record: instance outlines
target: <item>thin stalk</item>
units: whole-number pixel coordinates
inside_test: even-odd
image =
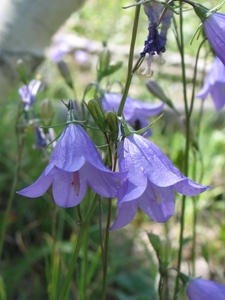
[[[94,212],[95,207],[98,200],[98,194],[96,194],[87,213],[87,214],[81,227],[80,230],[77,240],[76,245],[71,261],[69,269],[62,287],[58,300],[64,300],[71,281],[76,264],[78,257],[82,244],[84,238],[86,233],[92,216]]]
[[[106,286],[107,280],[108,262],[109,242],[110,228],[111,219],[112,205],[112,199],[109,199],[108,206],[108,212],[106,230],[105,235],[105,239],[104,256],[103,274],[102,291],[101,299],[104,300],[106,299]]]
[[[182,4],[180,7],[180,22],[179,26],[180,32],[180,47],[179,47],[181,58],[182,75],[183,89],[183,93],[185,110],[186,124],[186,138],[185,151],[185,155],[184,176],[188,176],[189,155],[190,145],[190,120],[188,104],[187,96],[186,75],[185,63],[184,50],[184,46],[183,25],[183,21]],[[180,222],[179,248],[178,253],[178,258],[177,269],[178,273],[180,272],[182,259],[183,247],[184,234],[185,220],[185,215],[186,197],[187,196],[183,195],[182,200],[182,204]],[[179,289],[179,278],[177,274],[174,295],[174,299],[176,299],[176,296]]]
[[[132,68],[133,70],[133,65],[134,51],[137,33],[139,19],[140,11],[140,5],[139,5],[135,7],[135,13],[133,25],[131,41],[129,54],[128,67],[127,77],[123,94],[120,104],[117,114],[119,117],[123,114],[122,113],[127,97],[131,82],[133,75],[134,74]]]

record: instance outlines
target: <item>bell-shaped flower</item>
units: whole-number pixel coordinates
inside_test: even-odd
[[[115,229],[120,228],[128,224],[134,217],[138,207],[148,215],[152,219],[158,222],[165,222],[174,214],[175,200],[175,191],[188,196],[193,196],[201,193],[210,188],[208,186],[204,186],[193,181],[183,175],[172,163],[169,159],[157,146],[147,139],[137,134],[130,134],[121,141],[118,149],[119,163],[119,171],[123,172],[127,172],[127,178],[122,181],[122,185],[118,193],[118,215],[111,229]]]
[[[164,104],[163,102],[158,104],[152,104],[143,102],[127,97],[123,111],[123,113],[124,117],[128,124],[130,124],[136,130],[143,128],[149,125],[148,118],[149,117],[153,116],[161,112],[163,108]],[[113,110],[115,113],[118,110],[122,96],[121,94],[115,93],[105,93],[103,98],[102,99],[102,106],[105,111],[108,111]],[[151,135],[151,131],[149,128],[146,133],[146,135]]]
[[[43,85],[41,81],[35,79],[31,81],[30,82],[30,83],[19,88],[18,92],[24,105],[24,110],[27,111],[33,106],[35,99],[35,97],[39,91],[40,92],[43,88]]]
[[[216,57],[209,72],[207,76],[204,84],[201,90],[197,93],[196,97],[201,99],[203,100],[210,94],[211,94],[214,104],[215,108],[217,111],[221,109],[222,109],[225,104],[225,66],[222,62],[218,57]]]
[[[212,9],[209,9],[198,3],[192,2],[193,1],[188,2],[189,4],[193,6],[194,10],[197,15],[201,20],[205,33],[212,48],[216,54],[225,65],[225,51],[224,53],[225,43],[224,37],[225,31],[225,14],[219,13],[217,12],[221,7],[223,3]]]
[[[212,281],[199,278],[197,278],[190,281],[187,286],[186,292],[189,299],[190,300],[225,300],[225,285],[220,284]]]
[[[36,182],[24,189],[18,192],[18,194],[28,197],[33,198],[41,196],[45,193],[52,183],[52,189],[53,197],[57,205],[64,207],[71,207],[79,204],[85,195],[88,184],[96,193],[106,198],[116,197],[119,186],[117,179],[126,176],[123,174],[113,172],[104,165],[98,152],[95,146],[86,133],[80,125],[69,124],[64,130],[57,143],[53,151],[48,165]]]
[[[218,14],[217,12],[212,14],[204,20],[203,25],[205,33],[213,49],[216,54],[225,65],[225,51],[224,53],[225,46],[225,42],[224,38],[225,32],[225,14],[219,13]]]

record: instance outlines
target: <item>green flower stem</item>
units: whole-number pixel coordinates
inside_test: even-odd
[[[190,117],[189,112],[187,95],[186,74],[185,64],[184,49],[183,23],[183,19],[182,4],[180,7],[180,22],[179,26],[180,32],[180,44],[179,49],[181,57],[182,76],[183,88],[183,92],[185,109],[186,123],[185,121],[186,131],[186,138],[185,153],[185,157],[184,176],[188,176],[189,155],[190,147]],[[182,204],[180,222],[179,248],[178,253],[177,271],[180,272],[182,259],[183,245],[184,236],[185,214],[186,201],[186,197],[185,194],[182,198]],[[175,300],[179,289],[179,276],[177,275],[175,285],[174,298]]]
[[[102,291],[101,299],[104,300],[106,299],[106,289],[107,279],[108,261],[109,239],[111,218],[112,204],[112,199],[109,199],[108,208],[108,212],[106,229],[105,238],[104,256],[103,274]]]
[[[132,68],[133,70],[133,63],[134,51],[137,33],[139,19],[140,11],[140,5],[139,5],[135,7],[135,14],[132,32],[132,36],[131,40],[129,56],[128,65],[128,69],[126,82],[122,98],[120,104],[117,114],[120,118],[122,114],[122,113],[127,97],[131,82],[133,75],[134,74]]]
[[[98,195],[97,193],[94,197],[94,198],[88,211],[84,221],[80,229],[79,235],[78,236],[76,245],[72,258],[69,269],[67,274],[63,285],[59,296],[58,300],[64,300],[71,281],[76,264],[78,257],[82,244],[84,238],[85,238],[88,227],[96,205],[98,200]]]

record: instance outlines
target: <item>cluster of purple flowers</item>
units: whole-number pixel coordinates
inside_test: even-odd
[[[119,166],[119,172],[113,172],[104,165],[98,151],[89,137],[80,125],[69,124],[64,130],[57,143],[53,151],[48,165],[37,181],[30,186],[18,192],[20,194],[31,198],[38,197],[44,194],[51,184],[53,196],[57,205],[64,207],[69,207],[78,205],[85,195],[88,184],[97,194],[109,198],[118,197],[118,215],[116,220],[111,229],[115,229],[125,226],[134,218],[138,206],[149,216],[154,220],[158,222],[165,222],[173,215],[175,203],[174,190],[185,195],[197,195],[210,187],[198,184],[185,177],[172,163],[164,153],[155,145],[144,137],[133,133],[123,136],[118,148]],[[134,122],[134,116],[140,118],[140,124],[145,125],[147,115],[157,114],[162,108],[162,104],[154,106],[143,103],[143,108],[140,101],[128,97],[128,105],[125,112],[128,122]],[[103,98],[103,106],[106,110],[109,103],[109,99],[113,99],[111,105],[108,109],[117,109],[118,100],[122,96],[118,94],[106,94]]]

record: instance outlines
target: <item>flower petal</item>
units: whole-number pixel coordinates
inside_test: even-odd
[[[138,204],[141,210],[145,212],[150,218],[157,222],[161,222],[164,223],[174,214],[175,204],[175,198],[174,191],[172,187],[158,187],[152,184],[148,183],[146,190],[138,200]]]
[[[115,221],[111,227],[110,230],[114,230],[125,226],[132,221],[132,220],[136,214],[137,208],[137,201],[133,201],[129,202],[125,202],[118,204],[118,213]]]
[[[78,179],[80,180],[79,184],[79,188],[78,195],[76,192],[73,184],[72,184],[74,179],[73,174],[75,174],[71,172],[67,172],[60,170],[59,170],[55,176],[54,178],[52,192],[53,193],[53,197],[57,205],[63,207],[72,207],[78,205],[84,197],[86,192],[87,184],[85,180],[80,178]]]
[[[205,280],[200,278],[196,278],[196,279],[190,281],[188,284],[187,290],[186,290],[189,300],[225,300],[225,286],[221,284],[209,280]]]
[[[34,198],[42,196],[47,190],[53,181],[55,175],[53,174],[55,173],[46,176],[45,173],[45,169],[44,171],[38,179],[31,185],[17,192],[19,194],[27,197]]]
[[[194,196],[199,194],[211,188],[211,186],[205,186],[197,183],[187,178],[175,184],[174,185],[174,189],[178,192],[184,195],[189,196]]]
[[[86,178],[87,182],[92,189],[101,196],[109,198],[116,197],[118,192],[119,186],[119,182],[115,179],[118,178],[118,173],[108,172],[103,171],[96,168],[87,162],[81,169],[80,172],[80,178]]]

